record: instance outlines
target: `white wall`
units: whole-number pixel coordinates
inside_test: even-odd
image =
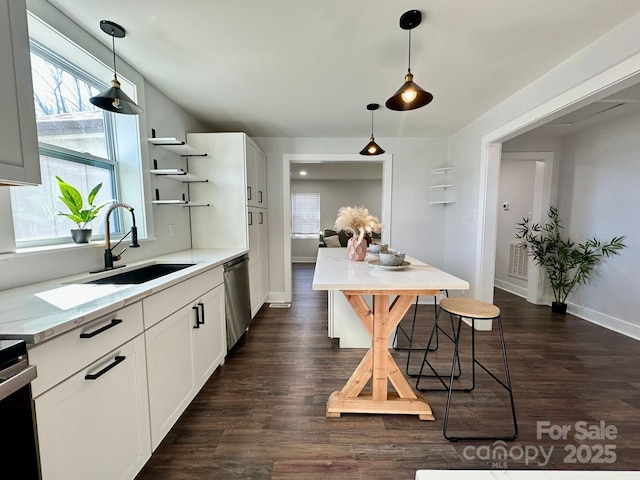
[[[373,216],[380,217],[382,209],[382,180],[345,181],[335,180],[322,180],[314,181],[292,180],[290,186],[291,193],[319,193],[321,205],[320,220],[321,230],[328,228],[332,229],[336,221],[338,209],[343,206],[365,206]],[[310,239],[291,239],[291,253],[293,261],[304,261],[316,260],[318,245],[318,238]]]
[[[431,207],[427,206],[429,195],[428,186],[432,180],[429,176],[429,170],[446,162],[447,143],[445,138],[380,138],[375,139],[388,153],[393,155],[392,204],[391,220],[381,219],[391,230],[391,240],[393,246],[406,252],[410,255],[438,267],[442,267],[443,253],[444,207]],[[284,216],[282,194],[283,154],[358,153],[362,147],[363,139],[327,138],[269,138],[263,137],[254,139],[267,155],[267,167],[269,202],[269,251],[270,290],[277,295],[284,292],[284,279],[283,220]]]
[[[510,242],[515,241],[517,223],[522,221],[533,209],[533,202],[536,161],[532,160],[507,160],[503,159],[501,164],[500,181],[500,188],[498,198],[498,220],[495,277],[496,285],[510,292],[526,297],[527,280],[508,275],[510,249]],[[504,203],[509,203],[508,211],[501,208]]]
[[[87,246],[73,245],[49,250],[0,254],[0,290],[100,268],[103,264],[104,244],[92,244]],[[138,118],[141,137],[141,153],[144,171],[149,172],[149,155],[160,157],[163,153],[151,151],[146,140],[154,127],[159,135],[185,138],[185,132],[208,130],[203,125],[151,85],[145,82],[141,74],[122,62],[118,62],[119,68],[127,78],[136,82],[138,89],[138,101],[146,112]],[[182,184],[165,185],[166,179],[156,179],[145,173],[145,187],[146,209],[155,226],[155,238],[142,241],[139,249],[128,249],[123,256],[123,263],[142,259],[183,249],[190,248],[189,211],[183,207],[151,206],[153,187],[159,185],[169,193],[171,189],[183,189]],[[109,50],[46,3],[34,0],[29,2],[29,8],[93,54],[107,62],[111,62]],[[11,224],[9,196],[7,191],[0,197],[0,224]],[[176,237],[168,239],[168,227],[170,223],[176,225]],[[138,224],[144,217],[144,212],[135,211]]]
[[[636,293],[640,284],[637,274],[640,269],[640,225],[638,209],[640,202],[640,135],[640,112],[635,112],[564,138],[563,153],[560,168],[559,208],[566,234],[579,242],[595,237],[602,241],[608,241],[614,236],[625,235],[627,247],[616,256],[605,259],[596,267],[595,274],[587,285],[578,287],[568,298],[569,308],[580,315],[617,330],[631,333],[640,339],[640,298]]]
[[[515,136],[520,129],[532,128],[545,122],[545,115],[561,115],[563,107],[572,103],[576,105],[595,97],[601,98],[606,95],[605,88],[636,74],[635,65],[640,46],[637,40],[637,32],[640,28],[640,15],[636,15],[603,36],[532,83],[487,112],[467,126],[449,137],[449,162],[457,166],[457,200],[455,205],[447,208],[444,265],[447,271],[471,282],[470,296],[491,300],[491,285],[483,286],[484,292],[479,290],[478,277],[488,279],[487,283],[492,284],[493,269],[486,269],[479,251],[479,234],[484,235],[487,225],[489,235],[495,235],[494,224],[488,224],[485,217],[481,215],[484,196],[480,196],[487,174],[495,176],[495,166],[487,163],[487,153],[484,149],[483,138],[499,133],[508,136]],[[497,202],[488,206],[496,217]],[[490,252],[490,263],[494,261]]]

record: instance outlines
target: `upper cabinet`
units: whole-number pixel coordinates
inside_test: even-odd
[[[187,143],[196,149],[208,152],[211,157],[205,161],[194,162],[190,167],[190,172],[200,177],[208,178],[210,182],[190,185],[191,199],[198,202],[211,204],[213,208],[192,212],[192,240],[194,248],[249,248],[249,224],[251,220],[248,209],[253,208],[266,209],[266,181],[265,156],[252,139],[242,132],[230,133],[191,133],[187,135]],[[259,174],[263,179],[258,179]]]
[[[247,205],[255,207],[266,208],[267,204],[266,199],[266,159],[265,154],[251,141],[246,142],[246,170],[247,192]]]
[[[41,183],[40,167],[31,72],[29,41],[27,26],[25,0],[0,0],[0,84],[4,90],[0,98],[0,162],[0,185],[32,185]]]

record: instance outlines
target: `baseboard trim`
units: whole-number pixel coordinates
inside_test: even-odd
[[[292,257],[292,263],[316,263],[316,257]]]
[[[518,286],[502,280],[494,279],[494,285],[495,287],[513,294],[526,299],[527,297],[527,289],[523,287]]]
[[[568,302],[567,307],[567,312],[575,316],[594,324],[598,325],[636,340],[640,340],[640,326],[631,323],[624,320],[601,313],[591,309],[574,304]]]

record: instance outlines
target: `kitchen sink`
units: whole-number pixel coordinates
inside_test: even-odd
[[[176,264],[162,263],[148,265],[132,270],[101,278],[84,282],[88,284],[141,284],[195,265],[182,263]]]

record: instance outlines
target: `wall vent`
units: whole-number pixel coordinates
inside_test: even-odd
[[[528,280],[528,261],[527,248],[524,247],[518,242],[513,241],[509,243],[509,256],[508,275],[525,280]]]

